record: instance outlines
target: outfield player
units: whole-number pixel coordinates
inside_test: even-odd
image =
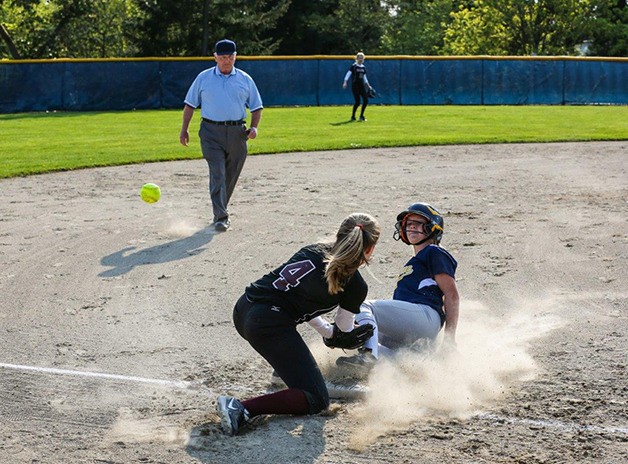
[[[247,157],[247,140],[256,138],[263,108],[262,101],[256,85],[251,76],[234,66],[237,54],[235,42],[226,39],[216,42],[214,55],[217,65],[200,73],[190,87],[185,98],[180,143],[187,147],[189,142],[189,125],[196,108],[200,107],[202,121],[199,132],[202,154],[208,165],[209,171],[209,192],[212,203],[214,228],[218,231],[225,232],[230,226],[228,205]],[[248,107],[251,114],[250,129],[246,128],[245,121]]]
[[[439,245],[444,231],[444,222],[440,213],[433,207],[425,203],[414,203],[397,216],[394,238],[412,246],[414,255],[403,268],[392,299],[365,301],[356,320],[360,325],[368,323],[375,326],[374,334],[354,356],[338,358],[337,364],[361,367],[371,367],[380,355],[399,348],[409,346],[417,342],[433,342],[444,326],[444,342],[451,346],[455,346],[455,337],[459,311],[459,296],[455,279],[457,262],[446,250]]]
[[[233,316],[236,329],[260,355],[266,359],[288,388],[277,392],[241,401],[229,396],[218,396],[217,407],[225,433],[235,435],[252,417],[263,414],[291,414],[296,415],[315,414],[329,407],[329,397],[325,381],[313,356],[296,328],[299,323],[307,322],[328,341],[336,336],[336,332],[354,334],[354,319],[367,295],[367,285],[357,268],[368,263],[380,233],[380,226],[369,214],[355,213],[344,219],[337,232],[334,243],[320,243],[303,247],[286,262],[247,287],[235,306]],[[320,316],[337,308],[333,326]]]
[[[365,56],[363,52],[358,52],[355,61],[351,66],[344,77],[343,85],[343,89],[347,89],[347,84],[350,78],[351,80],[351,88],[355,101],[352,112],[351,121],[355,121],[357,117],[355,117],[357,109],[360,105],[360,99],[362,99],[362,105],[359,121],[366,121],[364,116],[365,110],[368,104],[368,97],[367,93],[371,88],[366,73],[366,68],[364,64]]]

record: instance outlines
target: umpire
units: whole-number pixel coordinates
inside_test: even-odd
[[[228,205],[245,162],[247,154],[247,141],[256,137],[263,107],[259,92],[251,76],[234,66],[236,59],[236,43],[230,40],[222,39],[215,44],[214,56],[217,65],[200,73],[190,87],[184,100],[183,119],[179,142],[186,147],[189,142],[189,125],[196,108],[200,107],[202,120],[199,132],[202,154],[209,166],[209,191],[212,203],[214,228],[218,231],[226,231],[230,225]],[[248,107],[251,114],[250,129],[246,127],[246,111]]]

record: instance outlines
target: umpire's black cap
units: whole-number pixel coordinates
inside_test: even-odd
[[[230,55],[236,53],[236,45],[233,41],[226,39],[218,41],[215,45],[215,51],[216,55]]]

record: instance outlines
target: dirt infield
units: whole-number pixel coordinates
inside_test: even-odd
[[[202,160],[76,171],[0,181],[0,463],[369,463],[624,463],[628,461],[627,296],[628,142],[398,148],[249,157],[231,204],[232,229],[222,234],[212,233],[206,166]],[[410,248],[392,239],[395,215],[409,203],[427,200],[444,212],[446,231],[442,244],[457,258],[461,308],[457,356],[427,360],[409,353],[394,364],[381,362],[367,379],[371,394],[362,401],[333,401],[328,412],[312,417],[263,417],[239,437],[222,436],[214,409],[215,393],[229,393],[245,398],[268,389],[270,369],[237,334],[231,320],[232,306],[246,285],[308,243],[332,236],[344,215],[361,210],[377,216],[384,232],[366,277],[371,299],[390,296]],[[311,328],[303,326],[303,332],[328,375],[337,350],[327,350]],[[139,187],[152,181],[162,186],[162,201],[150,206],[139,199]]]

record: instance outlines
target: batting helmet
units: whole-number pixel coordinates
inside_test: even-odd
[[[409,215],[414,214],[420,215],[429,221],[424,226],[424,233],[427,237],[420,242],[412,245],[418,245],[432,238],[437,245],[440,241],[444,231],[444,221],[442,216],[435,208],[428,204],[424,203],[414,203],[402,212],[398,214],[393,237],[396,241],[400,239],[407,244],[413,244],[407,239],[406,228],[406,222]]]

